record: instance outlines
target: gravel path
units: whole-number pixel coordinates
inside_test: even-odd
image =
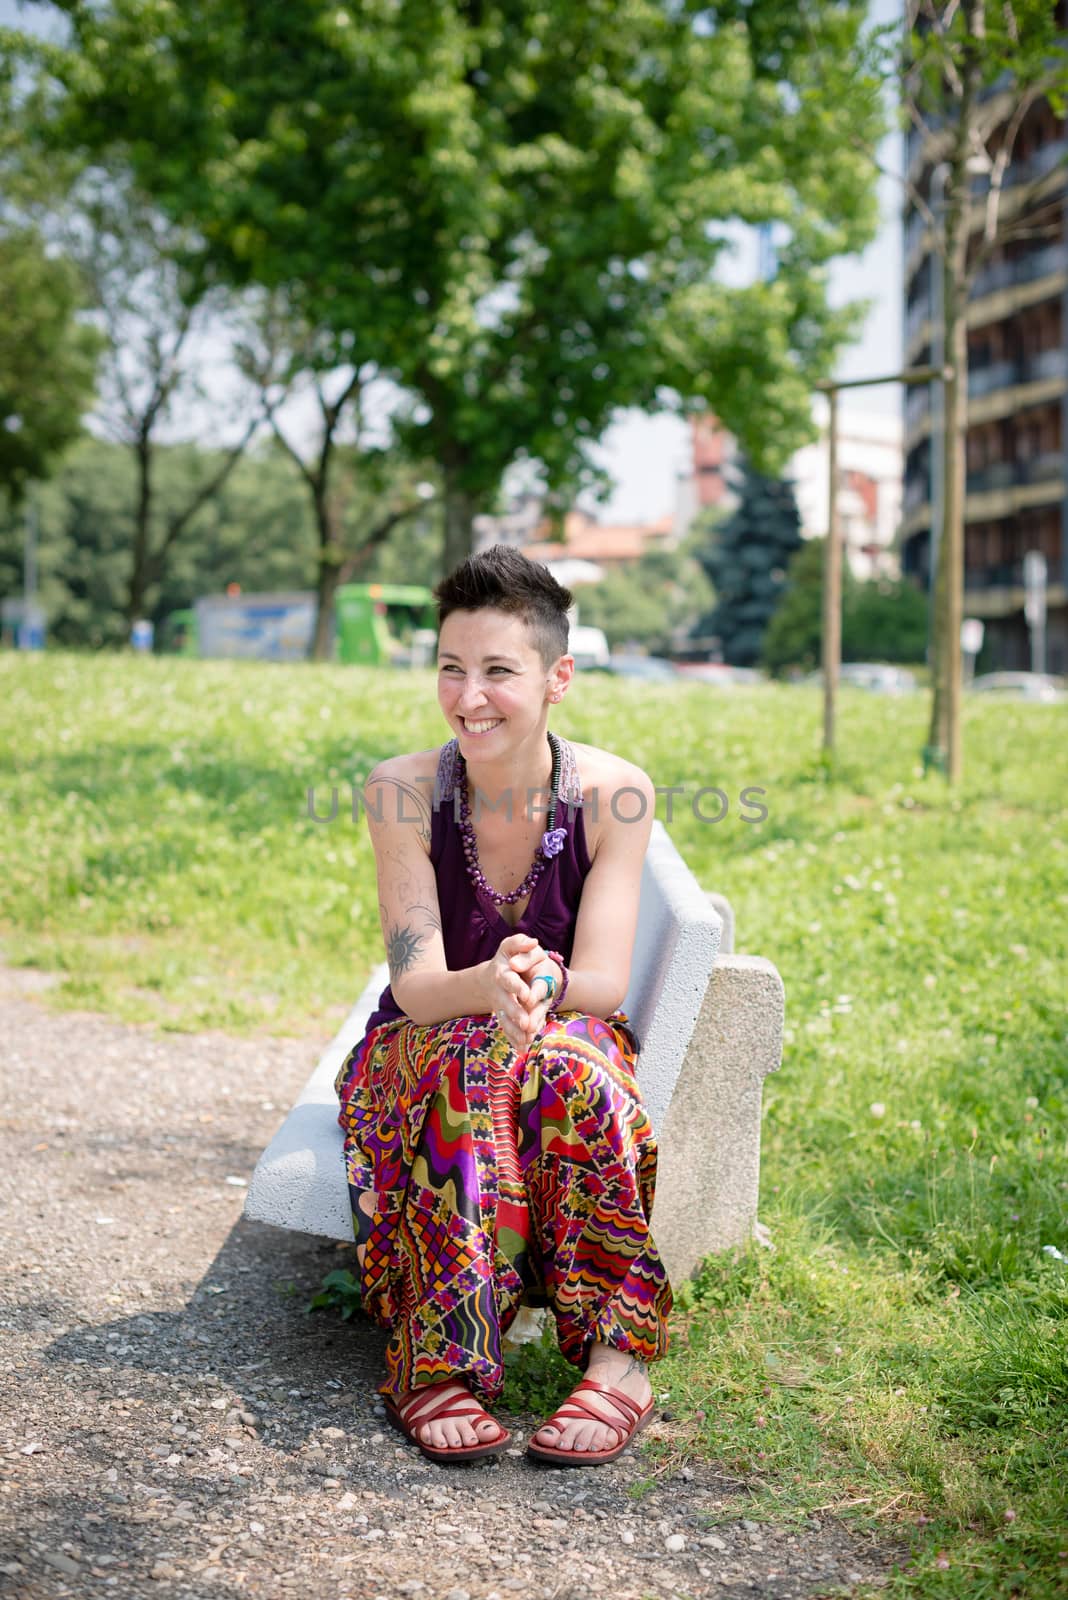
[[[304,1304],[338,1256],[335,1246],[243,1221],[244,1181],[326,1041],[163,1034],[88,1014],[50,1013],[33,993],[48,980],[0,967],[0,1262],[0,1593],[30,1600],[116,1595],[123,1600],[300,1596],[322,1600],[506,1600],[513,1595],[558,1600],[663,1600],[701,1596],[832,1596],[877,1586],[900,1551],[875,1545],[831,1521],[779,1528],[750,1522],[734,1485],[707,1466],[675,1471],[635,1494],[651,1467],[636,1450],[608,1467],[565,1471],[533,1467],[518,1448],[494,1463],[447,1470],[430,1465],[385,1426],[374,1392],[383,1339],[371,1326],[304,1314]],[[525,1439],[533,1419],[513,1419]]]

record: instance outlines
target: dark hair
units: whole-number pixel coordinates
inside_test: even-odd
[[[434,590],[439,627],[452,612],[493,609],[522,618],[529,625],[544,666],[548,668],[568,650],[568,610],[573,603],[570,591],[557,582],[544,564],[529,559],[512,547],[498,544],[478,555],[471,555],[440,582]]]

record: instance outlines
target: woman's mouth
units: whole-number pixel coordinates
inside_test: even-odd
[[[474,720],[461,718],[465,733],[476,736],[487,734],[500,725],[503,719],[486,719]]]

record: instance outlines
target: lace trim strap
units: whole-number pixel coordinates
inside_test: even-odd
[[[454,804],[458,798],[460,773],[459,747],[457,739],[452,739],[442,747],[439,758],[433,796],[433,806],[436,811],[444,804]],[[556,790],[559,801],[572,810],[582,807],[582,784],[575,752],[568,741],[556,736],[560,749],[559,771]]]

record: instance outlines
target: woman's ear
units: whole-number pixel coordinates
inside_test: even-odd
[[[559,658],[549,673],[547,683],[548,699],[553,703],[557,703],[561,700],[569,685],[574,674],[575,668],[574,656],[564,655]]]

